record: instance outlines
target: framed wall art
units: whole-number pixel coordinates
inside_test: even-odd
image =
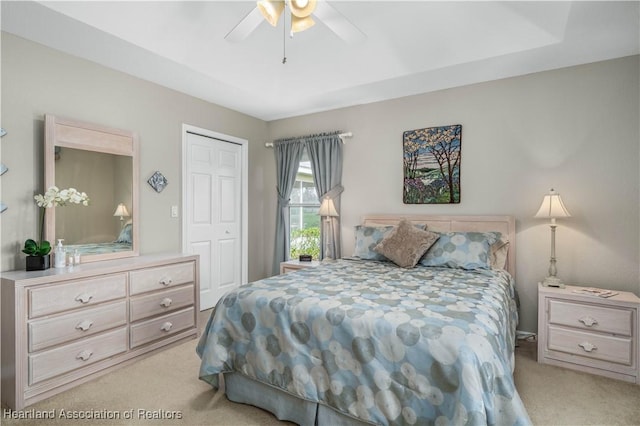
[[[161,172],[157,171],[156,171],[147,181],[150,186],[158,193],[162,192],[165,187],[167,186],[168,182],[166,178]]]
[[[461,150],[461,125],[448,125],[407,131],[403,132],[403,176],[404,180],[403,199],[404,204],[452,204],[460,202],[460,172]]]

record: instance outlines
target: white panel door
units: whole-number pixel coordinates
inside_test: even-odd
[[[242,147],[238,144],[192,133],[187,133],[186,146],[185,174],[187,181],[185,197],[186,209],[185,226],[187,250],[191,253],[200,255],[200,310],[212,308],[224,293],[241,285],[242,275],[242,240],[241,236],[242,224]]]

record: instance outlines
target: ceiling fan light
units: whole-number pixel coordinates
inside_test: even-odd
[[[301,32],[314,26],[315,24],[314,20],[309,16],[304,18],[300,18],[292,15],[291,28],[291,32],[294,33]]]
[[[264,18],[268,22],[275,27],[284,9],[285,5],[284,0],[261,0],[257,2],[257,6]]]
[[[289,0],[289,6],[291,10],[291,14],[296,17],[301,18],[305,18],[310,16],[314,12],[316,5],[316,0]]]

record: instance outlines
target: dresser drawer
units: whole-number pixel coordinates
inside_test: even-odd
[[[130,274],[130,294],[133,295],[141,293],[179,285],[194,282],[195,270],[195,264],[192,262],[165,266],[133,271]]]
[[[45,287],[28,290],[29,318],[33,318],[95,304],[126,297],[126,273],[100,276]]]
[[[621,308],[614,308],[550,299],[549,302],[549,324],[563,325],[583,329],[616,334],[626,336],[631,336],[633,329],[633,310]]]
[[[194,309],[190,308],[170,314],[154,319],[135,324],[131,326],[131,349],[155,340],[160,339],[178,332],[195,326]]]
[[[66,345],[29,356],[29,384],[31,385],[59,375],[100,361],[127,350],[127,327],[122,328]]]
[[[593,333],[567,329],[559,327],[549,326],[547,331],[548,333],[548,349],[550,350],[563,352],[587,358],[598,360],[629,366],[633,365],[633,344],[631,338],[618,337],[602,334]]]
[[[194,285],[188,285],[179,288],[171,289],[131,298],[130,305],[130,320],[135,321],[144,318],[168,312],[187,306],[194,304]]]
[[[92,335],[127,323],[126,301],[122,300],[111,304],[85,309],[52,318],[44,318],[32,321],[28,325],[28,337],[29,351],[34,352],[51,346]]]

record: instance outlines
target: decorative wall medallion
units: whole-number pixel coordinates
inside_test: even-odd
[[[404,181],[403,198],[404,204],[439,204],[460,203],[461,125],[450,125],[405,131],[403,135],[403,175]]]
[[[7,166],[2,163],[0,163],[0,176],[7,172],[8,170]]]
[[[168,183],[167,179],[165,178],[163,174],[158,171],[156,171],[149,179],[147,182],[155,191],[159,193],[165,188]]]
[[[0,137],[4,136],[8,133],[7,132],[5,129],[1,128],[0,129]]]

